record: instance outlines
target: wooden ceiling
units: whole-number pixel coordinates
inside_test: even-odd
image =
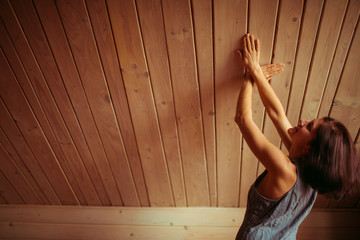
[[[270,81],[286,109],[290,120],[295,125],[300,118],[308,119],[329,115],[342,121],[348,128],[359,151],[360,103],[360,32],[358,28],[360,0],[291,0],[86,0],[15,0],[11,1],[1,0],[0,5],[0,69],[1,73],[0,86],[0,204],[82,205],[107,206],[194,206],[245,207],[248,188],[263,169],[251,153],[234,122],[236,101],[239,90],[241,71],[234,50],[239,47],[239,40],[247,31],[261,39],[261,64],[283,62],[286,66],[285,71]],[[253,104],[255,121],[271,141],[280,147],[280,140],[267,116],[255,88]],[[316,207],[360,207],[359,196],[337,202],[320,197]]]

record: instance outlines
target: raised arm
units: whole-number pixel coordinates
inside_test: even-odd
[[[243,83],[238,99],[235,120],[239,127],[245,140],[253,153],[275,179],[278,179],[287,174],[284,173],[288,170],[288,164],[290,161],[281,150],[268,141],[255,123],[252,118],[252,108],[251,104],[252,96],[252,82],[248,73]],[[247,68],[255,64],[258,64],[258,58],[253,50],[256,47],[253,45],[250,49],[243,51],[247,54],[242,58]]]
[[[247,56],[242,56],[245,65],[247,69],[250,73],[254,81],[258,88],[261,99],[269,116],[276,128],[285,146],[289,150],[291,146],[291,139],[287,131],[287,130],[292,127],[286,115],[283,107],[280,101],[269,83],[265,77],[261,68],[258,61],[254,61]],[[254,55],[260,56],[260,41],[249,34],[244,37],[244,46],[255,45],[255,51]],[[243,53],[244,55],[249,54],[246,50]]]

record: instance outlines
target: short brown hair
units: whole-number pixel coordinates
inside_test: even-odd
[[[317,190],[320,194],[324,194],[328,197],[339,199],[343,198],[345,195],[354,193],[359,190],[359,174],[360,166],[353,141],[346,127],[340,122],[329,117],[323,118],[324,122],[318,129],[317,137],[315,139],[311,144],[309,154],[305,155],[300,164],[300,173],[305,183],[309,184],[312,188]]]

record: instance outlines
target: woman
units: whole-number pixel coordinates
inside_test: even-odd
[[[241,60],[247,71],[240,93],[238,101],[235,120],[239,127],[248,145],[257,158],[267,169],[262,173],[251,187],[248,194],[248,205],[243,223],[239,230],[236,239],[296,239],[296,234],[300,224],[310,211],[315,201],[318,192],[338,199],[358,188],[359,176],[359,163],[353,142],[346,128],[339,122],[328,117],[307,121],[301,120],[296,127],[291,127],[281,103],[263,74],[259,65],[260,51],[260,42],[251,35],[247,34],[244,38],[244,46],[242,51],[238,50]],[[289,152],[288,157],[278,148],[268,141],[253,121],[251,104],[253,83],[257,85],[261,99],[269,116],[274,124],[285,146]]]

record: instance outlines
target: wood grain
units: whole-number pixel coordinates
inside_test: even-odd
[[[162,139],[160,133],[150,80],[147,66],[144,58],[144,54],[135,8],[134,2],[130,1],[125,1],[121,2],[115,1],[107,1],[110,18],[113,24],[112,26],[115,37],[115,41],[120,62],[131,113],[135,132],[144,171],[144,175],[147,183],[148,192],[151,206],[173,206],[174,202],[172,190],[170,185],[168,169],[163,147]]]
[[[199,87],[196,64],[193,28],[189,2],[185,0],[172,1],[171,0],[162,1],[168,50],[175,106],[179,135],[180,147],[184,173],[184,178],[187,195],[188,204],[191,206],[210,206],[210,200],[205,150],[204,135],[202,120]]]
[[[298,123],[299,119],[299,109],[301,109],[302,104],[306,88],[307,80],[310,67],[312,59],[314,48],[322,11],[323,7],[323,0],[316,0],[314,1],[307,1],[304,7],[302,17],[301,30],[299,36],[298,45],[296,55],[294,68],[292,78],[292,82],[291,93],[288,100],[288,104],[286,109],[288,118],[291,124],[294,126]]]
[[[347,5],[347,1],[337,0],[332,0],[325,3],[321,22],[313,55],[312,63],[308,78],[306,94],[304,98],[301,114],[301,118],[310,120],[316,117],[325,86],[331,63],[340,32]]]
[[[124,144],[133,176],[141,206],[149,206],[149,202],[141,162],[130,115],[130,112],[122,78],[119,62],[117,56],[110,22],[105,1],[87,1],[87,6],[99,52],[108,86],[120,131],[124,142]]]
[[[35,239],[123,239],[222,239],[234,239],[244,216],[245,208],[116,208],[102,207],[98,208],[90,207],[39,207],[33,206],[23,207],[10,205],[6,207],[0,206],[0,228],[1,236],[8,239],[28,238]],[[296,239],[337,239],[341,236],[347,239],[357,239],[359,235],[359,210],[351,211],[343,209],[336,210],[313,210],[301,225]]]
[[[261,40],[261,65],[272,63],[285,63],[285,71],[271,79],[271,84],[283,104],[292,125],[297,124],[300,118],[310,119],[327,115],[340,119],[348,128],[358,148],[359,144],[358,69],[358,44],[359,0],[297,0],[293,1],[267,0],[74,0],[2,0],[0,4],[0,153],[2,177],[7,192],[0,196],[0,203],[59,205],[65,204],[86,206],[177,207],[208,206],[215,207],[246,207],[248,190],[263,168],[244,141],[234,119],[243,70],[235,50],[241,46],[241,39],[247,31]],[[269,140],[286,152],[271,121],[266,115],[256,86],[253,91],[253,119]],[[319,196],[315,208],[359,208],[359,195],[339,202]]]
[[[274,49],[273,63],[278,63],[282,62],[285,66],[282,73],[272,78],[270,83],[284,108],[286,109],[288,104],[289,94],[291,88],[293,71],[300,27],[300,24],[303,10],[304,0],[298,0],[296,1],[282,1],[279,8],[278,19],[277,25],[278,29],[275,40]],[[280,147],[281,140],[274,125],[268,115],[266,115],[264,121],[264,127],[263,131],[266,138],[276,146]],[[262,165],[258,170],[258,176],[263,172],[264,169]]]
[[[271,63],[276,22],[276,18],[278,9],[278,0],[271,1],[266,1],[265,4],[260,1],[249,1],[249,13],[248,32],[252,34],[260,40],[261,51],[260,60],[260,64],[263,65]],[[258,169],[261,164],[257,159],[244,140],[243,149],[241,171],[241,180],[239,202],[239,207],[246,207],[247,201],[247,193],[257,176]],[[264,105],[261,101],[259,93],[257,88],[253,88],[253,95],[252,99],[253,109],[253,120],[261,130],[262,130],[265,111]]]
[[[168,168],[175,202],[175,206],[187,206],[187,200],[184,180],[183,165],[180,150],[178,131],[172,86],[166,41],[161,1],[154,1],[145,0],[141,1],[137,1],[137,7],[140,23],[143,42],[153,91],[163,143],[165,156],[167,160]]]
[[[213,25],[212,21],[213,15],[213,9],[212,2],[208,0],[203,0],[201,1],[192,1],[192,7],[194,31],[198,77],[199,83],[201,103],[202,117],[204,133],[206,158],[207,162],[207,171],[209,184],[210,198],[210,206],[217,206],[217,195],[216,150],[215,114],[214,85],[214,78],[213,43]]]
[[[240,47],[240,40],[244,35],[246,31],[247,21],[247,1],[214,1],[214,39],[215,79],[215,95],[217,143],[218,199],[218,206],[234,207],[238,205],[240,182],[241,151],[242,145],[240,132],[234,120],[237,99],[240,89],[243,70],[239,65],[238,55],[235,50]]]

